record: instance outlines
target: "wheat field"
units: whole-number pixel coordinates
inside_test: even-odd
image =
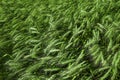
[[[0,0],[0,80],[120,80],[120,0]]]

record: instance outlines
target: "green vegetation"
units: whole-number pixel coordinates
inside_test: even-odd
[[[119,80],[120,78],[120,0],[0,0],[0,80]]]

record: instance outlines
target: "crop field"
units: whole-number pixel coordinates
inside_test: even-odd
[[[0,80],[120,80],[120,0],[0,0]]]

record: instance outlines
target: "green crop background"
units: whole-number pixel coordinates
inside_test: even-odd
[[[120,0],[0,0],[0,80],[120,80]]]

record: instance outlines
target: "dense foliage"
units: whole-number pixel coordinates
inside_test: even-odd
[[[120,78],[120,0],[0,0],[0,80],[119,80]]]

